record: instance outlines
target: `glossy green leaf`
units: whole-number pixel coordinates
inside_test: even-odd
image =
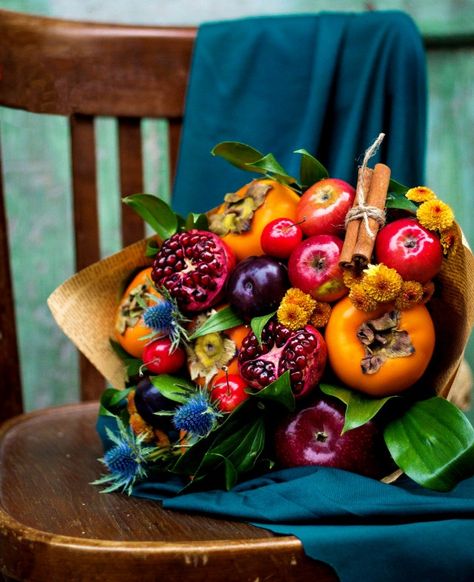
[[[301,155],[300,170],[300,182],[303,188],[304,189],[323,179],[328,178],[329,174],[325,166],[305,149],[300,149],[293,152]]]
[[[240,142],[228,141],[217,144],[211,151],[212,155],[220,157],[235,166],[246,171],[257,171],[264,174],[264,170],[255,170],[248,165],[262,158],[263,154],[249,145]]]
[[[384,398],[372,398],[363,394],[350,389],[338,386],[321,383],[319,387],[324,394],[337,398],[346,405],[344,428],[343,426],[342,434],[348,431],[363,425],[375,417],[380,410],[384,407],[386,403],[398,396],[388,396]]]
[[[126,399],[130,391],[129,389],[125,390],[112,388],[108,388],[102,392],[99,407],[99,416],[111,416],[116,417],[119,413],[121,408],[125,406]]]
[[[176,215],[167,203],[155,196],[148,194],[134,194],[123,199],[123,202],[132,208],[143,220],[149,224],[163,241],[176,233],[178,226],[178,221]]]
[[[193,340],[206,334],[227,330],[244,323],[241,318],[237,316],[229,305],[210,316],[188,339]]]
[[[196,385],[182,378],[164,374],[155,376],[151,376],[150,379],[151,383],[156,387],[163,396],[171,400],[182,404],[186,402],[190,395],[196,390]]]
[[[288,174],[285,170],[275,158],[273,154],[270,153],[253,162],[247,164],[247,167],[253,169],[257,172],[263,173],[270,176],[280,182],[287,184],[291,184],[296,182],[296,179]]]
[[[208,230],[209,222],[208,224],[208,219],[206,214],[198,213],[189,213],[186,219],[185,224],[185,229],[188,230],[195,229],[204,230]]]
[[[261,335],[263,330],[268,321],[276,314],[276,310],[271,313],[266,315],[252,318],[250,325],[252,330],[256,337],[259,344],[261,344]]]
[[[461,480],[474,475],[474,429],[466,417],[457,407],[440,397],[434,397],[429,399],[417,402],[402,415],[389,423],[384,430],[385,441],[390,453],[399,467],[413,480],[424,487],[440,491],[449,491]]]
[[[269,400],[277,403],[283,406],[289,411],[293,411],[295,408],[295,399],[291,387],[289,371],[286,371],[276,380],[263,389],[253,394],[251,397],[262,400]]]
[[[406,186],[393,179],[390,179],[389,184],[388,191],[391,192],[402,195],[405,195],[409,188]]]
[[[387,209],[393,209],[404,210],[409,212],[415,214],[418,208],[416,204],[407,198],[404,193],[393,192],[389,192],[385,204]]]
[[[145,252],[145,256],[148,257],[155,257],[159,250],[161,245],[160,244],[155,238],[150,238],[152,239],[148,239],[146,246]]]

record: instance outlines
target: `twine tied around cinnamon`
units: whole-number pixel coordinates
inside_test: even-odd
[[[380,133],[372,145],[366,150],[361,167],[359,168],[356,192],[353,206],[347,214],[345,220],[346,234],[340,260],[341,268],[354,268],[358,270],[365,268],[370,261],[374,246],[377,232],[385,223],[385,205],[390,179],[390,168],[384,164],[376,164],[374,170],[368,167],[368,162],[376,153],[386,134]]]
[[[375,155],[385,136],[385,133],[380,133],[372,145],[366,151],[359,172],[356,190],[357,205],[353,206],[348,212],[345,218],[345,227],[347,228],[350,221],[355,220],[363,220],[367,233],[371,238],[375,238],[376,234],[371,228],[369,222],[369,217],[376,221],[381,229],[385,224],[385,211],[378,207],[367,204],[367,199],[368,193],[363,179],[368,163],[369,159]]]

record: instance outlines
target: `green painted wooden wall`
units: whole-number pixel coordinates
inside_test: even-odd
[[[474,49],[472,41],[474,34],[474,0],[405,1],[297,0],[238,1],[212,0],[78,0],[0,0],[2,8],[58,17],[146,24],[198,24],[203,21],[261,14],[312,12],[323,10],[358,11],[368,9],[401,9],[412,15],[423,34],[444,39],[466,37],[466,44],[428,51],[429,93],[429,130],[428,135],[427,184],[452,205],[469,241],[474,245],[474,215],[471,202],[474,179]],[[4,167],[17,306],[26,409],[76,400],[78,395],[76,354],[71,344],[57,328],[50,315],[45,302],[49,293],[73,272],[71,189],[69,178],[68,128],[64,119],[51,116],[43,117],[0,108],[0,129],[5,161]],[[118,226],[119,204],[117,168],[114,153],[116,149],[116,127],[112,119],[98,119],[100,213],[105,232],[101,242],[103,256],[119,250]],[[145,121],[144,128],[146,190],[168,198],[166,160],[161,158],[156,145],[164,134],[159,122]],[[474,341],[468,348],[468,359],[474,368]]]

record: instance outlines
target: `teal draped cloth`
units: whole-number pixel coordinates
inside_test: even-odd
[[[342,582],[435,582],[472,582],[474,572],[474,478],[465,480],[449,493],[439,493],[423,489],[405,477],[395,484],[388,484],[337,469],[303,467],[284,470],[242,483],[229,492],[219,491],[202,492],[175,496],[178,486],[174,483],[145,482],[135,487],[133,495],[162,502],[165,508],[188,512],[205,513],[224,518],[242,520],[267,529],[277,534],[293,535],[301,539],[306,555],[332,565]]]
[[[211,155],[211,149],[220,141],[239,141],[253,146],[264,154],[272,152],[290,174],[298,176],[300,156],[293,151],[303,147],[325,164],[331,175],[355,183],[357,168],[364,153],[381,131],[387,134],[376,161],[382,161],[391,166],[393,178],[411,187],[423,183],[426,123],[426,75],[424,50],[419,33],[411,19],[402,12],[375,12],[361,13],[329,13],[251,18],[204,24],[198,30],[185,109],[185,119],[172,204],[177,212],[205,211],[219,204],[226,193],[234,191],[256,175],[246,173]]]

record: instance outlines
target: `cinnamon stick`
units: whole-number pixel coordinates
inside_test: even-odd
[[[371,259],[375,243],[377,233],[380,227],[380,225],[376,218],[368,217],[368,227],[363,223],[360,225],[358,239],[354,249],[353,259],[356,269],[360,270],[366,267]],[[384,211],[390,178],[390,168],[384,164],[379,163],[375,166],[366,203],[369,207],[374,207]]]
[[[345,269],[354,267],[353,260],[354,250],[357,243],[361,223],[361,219],[352,219],[348,224],[346,230],[343,247],[341,253],[339,264],[341,268]],[[361,189],[365,193],[369,192],[371,182],[373,173],[372,169],[366,166],[359,168],[357,184],[357,193],[354,199],[353,208],[357,207],[359,204],[358,194]]]

